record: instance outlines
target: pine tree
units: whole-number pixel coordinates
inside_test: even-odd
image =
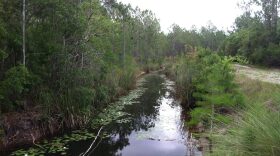
[[[212,129],[213,124],[213,120],[220,120],[225,123],[226,118],[221,115],[218,110],[221,108],[229,108],[235,106],[240,103],[240,96],[238,92],[236,84],[234,82],[234,76],[230,60],[226,58],[222,58],[216,54],[209,54],[202,57],[200,61],[202,61],[200,78],[197,79],[196,84],[196,91],[194,95],[197,100],[196,104],[198,107],[194,109],[191,113],[192,117],[191,124],[196,124],[202,120],[209,123]]]

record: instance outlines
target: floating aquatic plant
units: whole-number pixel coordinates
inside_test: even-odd
[[[90,132],[87,130],[77,130],[68,135],[66,134],[62,137],[57,137],[49,141],[47,140],[42,141],[40,145],[37,145],[37,147],[33,147],[26,150],[21,149],[16,151],[11,154],[13,156],[21,156],[25,155],[32,156],[39,155],[37,156],[48,154],[53,154],[66,155],[69,148],[68,149],[67,144],[71,142],[78,141],[86,140],[94,138],[96,136],[95,134]],[[109,137],[110,136],[105,133],[100,137],[105,138]]]
[[[30,148],[26,150],[22,149],[16,151],[11,154],[13,156],[39,156],[43,155],[48,154],[67,155],[68,145],[70,142],[81,141],[91,139],[97,136],[93,133],[92,133],[87,130],[75,130],[70,135],[66,134],[62,137],[57,137],[49,141],[45,140],[40,143],[40,145],[36,144],[38,146]],[[145,90],[145,88],[141,87],[145,80],[144,77],[137,82],[137,89],[131,91],[128,95],[121,98],[116,102],[111,104],[102,112],[96,117],[92,121],[92,128],[96,128],[107,125],[113,122],[119,123],[126,123],[131,121],[130,114],[124,112],[124,108],[129,105],[140,102],[134,101],[141,96]],[[104,133],[99,137],[106,138],[111,136],[109,134]]]
[[[124,108],[129,105],[136,104],[134,103],[139,103],[138,101],[134,101],[138,98],[144,93],[145,90],[146,89],[140,86],[144,83],[144,79],[140,79],[137,84],[138,88],[134,90],[131,91],[128,95],[121,98],[116,102],[111,104],[102,112],[95,118],[92,121],[92,128],[96,128],[101,126],[105,126],[113,122],[120,123],[125,123],[131,121],[130,114],[124,112]]]

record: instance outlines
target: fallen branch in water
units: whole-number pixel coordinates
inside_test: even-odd
[[[91,144],[90,146],[85,153],[79,154],[82,156],[86,156],[88,153],[92,148],[92,147],[96,141],[98,137],[99,136],[102,129],[103,129],[103,125],[99,130],[97,134],[97,135],[94,140]]]
[[[31,132],[32,141],[34,145],[42,149],[46,149],[44,147],[40,146],[40,145],[35,143],[36,140],[33,134]]]
[[[93,149],[93,150],[92,149],[89,153],[90,156],[92,152],[94,152],[94,151],[99,145],[103,139],[101,138],[99,142],[97,144]]]

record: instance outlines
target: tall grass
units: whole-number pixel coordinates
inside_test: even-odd
[[[218,134],[214,136],[214,147],[212,155],[231,156],[273,156],[280,155],[280,89],[280,85],[271,84],[248,79],[244,77],[239,77],[237,80],[241,87],[242,91],[246,98],[246,108],[241,112],[239,117],[236,116],[235,122],[229,125],[229,130],[225,135]]]
[[[190,57],[191,56],[186,56],[182,55],[182,56],[174,58],[170,58],[166,59],[165,63],[166,71],[166,75],[175,80],[176,84],[176,91],[178,95],[179,95],[183,103],[186,104],[186,107],[191,107],[194,101],[193,100],[192,93],[194,92],[195,88],[193,81],[198,74],[197,70],[197,66],[195,63],[195,59]]]
[[[84,126],[88,118],[94,118],[98,112],[105,108],[110,103],[126,93],[135,86],[136,76],[138,69],[137,64],[132,57],[127,57],[123,66],[121,63],[115,64],[111,62],[106,62],[101,60],[97,60],[95,66],[84,68],[70,70],[64,74],[65,76],[61,78],[62,80],[57,82],[59,87],[53,88],[50,86],[38,87],[37,92],[39,93],[37,98],[42,110],[42,114],[48,118],[51,119],[55,118],[62,121],[70,128],[78,126]]]

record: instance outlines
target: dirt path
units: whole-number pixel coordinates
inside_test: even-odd
[[[252,79],[258,80],[262,81],[276,84],[280,84],[280,70],[276,69],[267,69],[269,70],[260,69],[252,67],[245,66],[237,64],[234,65],[237,73],[238,74],[244,75]]]

